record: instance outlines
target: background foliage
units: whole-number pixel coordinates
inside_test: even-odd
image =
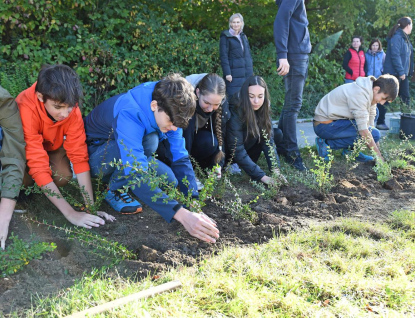
[[[255,73],[264,77],[270,88],[274,110],[277,116],[283,102],[284,91],[281,78],[276,74],[275,57],[275,48],[273,44],[273,22],[278,8],[273,0],[154,0],[150,1],[70,0],[7,0],[0,2],[0,84],[16,95],[35,81],[39,69],[46,63],[65,63],[75,68],[81,78],[85,92],[85,114],[106,98],[127,90],[145,81],[156,80],[171,71],[180,71],[185,75],[194,73],[211,72],[221,73],[219,57],[219,36],[221,31],[228,28],[228,19],[232,13],[239,12],[244,16],[246,33],[252,47]],[[405,15],[413,16],[415,9],[415,0],[370,0],[360,1],[338,0],[306,0],[312,38],[312,44],[327,43],[323,40],[337,32],[344,31],[336,43],[329,49],[311,55],[308,80],[305,88],[302,116],[309,116],[320,98],[330,90],[343,82],[342,56],[349,45],[351,34],[361,34],[368,43],[371,38],[380,37],[384,45],[386,33],[398,18]]]

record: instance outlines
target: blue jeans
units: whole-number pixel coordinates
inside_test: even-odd
[[[345,120],[336,120],[331,123],[327,124],[321,124],[314,126],[314,130],[317,136],[325,140],[332,150],[341,149],[346,149],[353,146],[353,145],[360,137],[355,120]],[[380,139],[380,131],[373,127],[369,127],[369,131],[370,131],[375,142],[378,142]]]
[[[122,176],[121,170],[117,170],[115,166],[110,166],[109,162],[119,161],[121,157],[117,143],[115,140],[109,140],[97,145],[88,145],[89,161],[92,177],[99,177],[102,172],[102,180],[109,183],[113,180],[115,180]],[[156,151],[158,146],[159,140],[158,134],[155,132],[144,136],[142,144],[144,149],[144,153],[148,160],[152,160],[152,156]],[[169,182],[177,182],[171,169],[167,165],[156,159],[157,165],[156,169],[158,175],[167,174]]]
[[[279,121],[278,126],[283,132],[283,141],[278,147],[282,153],[291,153],[295,152],[299,156],[299,150],[297,142],[296,125],[298,114],[302,106],[302,98],[304,85],[307,77],[308,69],[308,57],[305,59],[295,60],[287,59],[290,65],[290,69],[288,74],[284,76],[285,90],[285,98],[284,105],[282,109]]]
[[[399,82],[399,96],[405,104],[409,105],[410,103],[410,94],[409,83],[409,79],[407,75],[405,78],[405,80],[398,78]]]

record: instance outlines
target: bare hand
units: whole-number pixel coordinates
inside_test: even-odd
[[[279,66],[277,70],[278,74],[279,75],[283,76],[289,73],[290,66],[287,59],[279,59]]]
[[[72,212],[66,213],[64,214],[68,221],[77,226],[84,227],[88,229],[90,229],[93,227],[98,227],[105,224],[105,221],[99,217],[88,213],[75,211],[75,210],[70,211]]]
[[[219,231],[216,226],[215,222],[203,213],[195,213],[191,212],[184,208],[180,208],[175,215],[174,218],[182,224],[189,233],[191,235],[199,239],[209,243],[215,243],[219,236]]]
[[[232,82],[232,76],[230,75],[228,75],[225,77],[227,81]]]
[[[272,182],[272,178],[265,175],[266,176],[264,176],[259,180],[265,184],[267,184],[267,185],[271,183]]]
[[[114,216],[110,215],[105,212],[101,211],[97,211],[97,215],[104,218],[105,220],[110,221],[112,222],[116,220],[116,218]]]
[[[3,219],[2,215],[0,215],[0,243],[1,249],[5,250],[5,243],[8,236],[8,231],[9,227],[10,219]]]
[[[403,76],[402,74],[399,78],[402,80],[405,80],[406,76],[404,73]]]
[[[6,198],[1,198],[0,207],[0,248],[4,250],[5,248],[5,244],[8,234],[9,225],[11,220],[12,216],[16,203],[16,201]]]
[[[215,167],[214,171],[212,171],[216,177],[217,180],[221,179],[222,174],[221,172],[221,168],[220,166],[216,168]]]

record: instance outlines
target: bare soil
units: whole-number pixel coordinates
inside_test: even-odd
[[[325,223],[340,217],[353,217],[370,222],[386,220],[389,213],[397,209],[408,208],[415,199],[413,195],[415,188],[415,170],[393,170],[394,179],[386,185],[379,184],[370,164],[359,164],[356,168],[347,171],[342,163],[332,168],[336,186],[327,194],[322,194],[303,185],[282,187],[276,198],[269,200],[260,199],[251,206],[258,214],[258,221],[253,224],[245,220],[234,220],[229,213],[212,203],[208,203],[204,210],[206,214],[216,220],[221,233],[219,243],[211,245],[192,238],[177,221],[168,225],[156,212],[145,206],[143,213],[130,216],[117,215],[117,221],[91,231],[112,240],[119,242],[137,254],[137,260],[126,260],[109,270],[120,275],[139,279],[148,275],[155,275],[171,266],[193,266],[201,257],[213,255],[223,246],[262,243],[281,233],[306,227],[313,223]],[[44,226],[38,226],[22,218],[19,214],[15,214],[10,226],[10,231],[29,241],[32,234],[41,241],[57,243],[57,250],[44,254],[41,260],[34,260],[20,272],[6,278],[0,278],[0,312],[6,313],[31,307],[33,296],[45,297],[70,287],[75,281],[93,270],[109,264],[109,258],[104,259],[91,252],[91,248],[81,245],[78,241],[68,241],[62,232],[48,229]],[[63,217],[40,195],[33,195],[27,202],[19,203],[19,208],[28,209],[27,215],[59,224],[67,224]],[[243,198],[246,202],[256,197],[257,192],[246,180],[237,184]],[[44,208],[40,211],[34,207],[40,205]],[[110,208],[104,204],[106,209],[110,212]]]

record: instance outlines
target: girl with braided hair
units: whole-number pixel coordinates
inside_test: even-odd
[[[212,73],[208,74],[194,74],[185,78],[195,87],[196,103],[196,111],[183,133],[186,143],[186,148],[190,154],[198,163],[203,168],[211,168],[218,163],[222,167],[224,164],[225,153],[224,144],[224,139],[226,123],[230,116],[228,105],[226,99],[226,85],[223,79],[219,75]],[[219,179],[221,176],[221,171],[219,168],[217,172]]]
[[[227,131],[226,140],[229,153],[234,153],[234,161],[255,181],[260,181],[266,184],[269,184],[274,181],[256,164],[262,152],[264,152],[268,165],[270,171],[277,175],[284,184],[288,181],[280,174],[278,167],[279,160],[275,145],[274,140],[270,111],[270,101],[268,88],[263,78],[259,76],[250,76],[244,83],[240,91],[232,96],[229,102],[230,106],[231,117],[227,124]]]

